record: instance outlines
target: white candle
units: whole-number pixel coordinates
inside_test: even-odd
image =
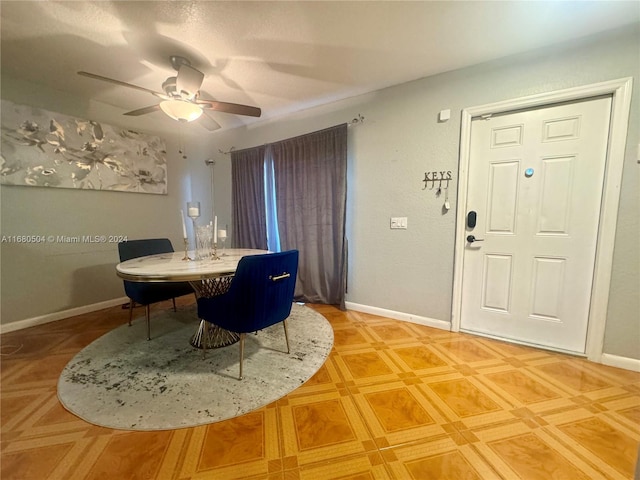
[[[198,217],[199,215],[199,209],[196,207],[190,207],[188,210],[188,215],[191,217]]]
[[[213,231],[214,237],[213,242],[216,243],[217,243],[217,216],[214,216],[214,222]]]
[[[221,240],[225,240],[227,236],[227,232],[226,229],[219,229],[217,234],[218,236]]]
[[[180,210],[182,223],[183,237],[185,239],[187,238],[187,234],[186,227],[183,210],[182,209]]]

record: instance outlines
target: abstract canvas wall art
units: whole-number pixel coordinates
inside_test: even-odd
[[[163,141],[158,137],[116,127],[90,120],[84,120],[38,108],[15,104],[6,100],[1,100],[0,184],[119,191],[159,194],[167,194],[167,176],[166,149]]]

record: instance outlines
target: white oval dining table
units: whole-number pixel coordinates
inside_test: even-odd
[[[198,281],[234,273],[240,260],[243,256],[270,253],[266,250],[246,249],[227,249],[216,259],[210,258],[203,260],[185,260],[185,252],[176,252],[159,254],[135,258],[119,263],[116,267],[117,275],[126,280],[138,282],[165,282],[188,281]],[[193,258],[193,252],[190,252],[190,258]]]
[[[249,255],[268,254],[268,250],[246,249],[226,249],[215,258],[211,257],[206,259],[192,260],[193,254],[186,257],[185,252],[176,252],[159,254],[135,258],[119,263],[116,267],[116,272],[119,277],[125,280],[136,282],[158,283],[165,282],[189,282],[193,289],[197,298],[213,296],[223,294],[228,290],[239,262],[242,257]],[[207,335],[207,348],[217,348],[233,344],[239,340],[239,335],[212,324]],[[204,340],[205,321],[201,319],[198,329],[191,339],[191,345],[200,349]]]

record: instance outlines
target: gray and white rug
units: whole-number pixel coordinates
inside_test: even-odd
[[[202,352],[192,347],[188,342],[198,325],[194,306],[174,312],[170,310],[152,316],[152,340],[147,342],[144,318],[138,319],[131,328],[125,324],[99,338],[77,354],[63,370],[58,383],[58,397],[65,408],[90,423],[114,429],[141,430],[162,430],[189,427],[219,421],[241,415],[277,400],[304,383],[323,365],[333,345],[333,331],[328,321],[320,314],[307,307],[295,304],[287,322],[291,351],[287,356],[283,326],[278,324],[246,337],[244,360],[244,380],[238,380],[239,360],[239,344],[207,351],[206,359],[202,360]]]

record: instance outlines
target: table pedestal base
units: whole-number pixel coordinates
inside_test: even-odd
[[[223,347],[233,344],[239,341],[240,336],[237,333],[226,330],[214,324],[210,324],[208,330],[208,337],[206,340],[206,349],[211,349]],[[205,320],[201,320],[198,328],[195,334],[191,338],[190,343],[193,347],[202,349],[205,335]]]
[[[197,298],[208,298],[226,293],[229,289],[233,276],[233,274],[204,279],[198,282],[193,281],[189,283],[194,289]],[[210,349],[224,347],[238,342],[240,338],[239,334],[224,329],[214,324],[210,323],[208,327],[208,338],[206,341],[206,348]],[[205,335],[205,320],[201,320],[196,332],[191,338],[190,343],[193,347],[202,349]]]

